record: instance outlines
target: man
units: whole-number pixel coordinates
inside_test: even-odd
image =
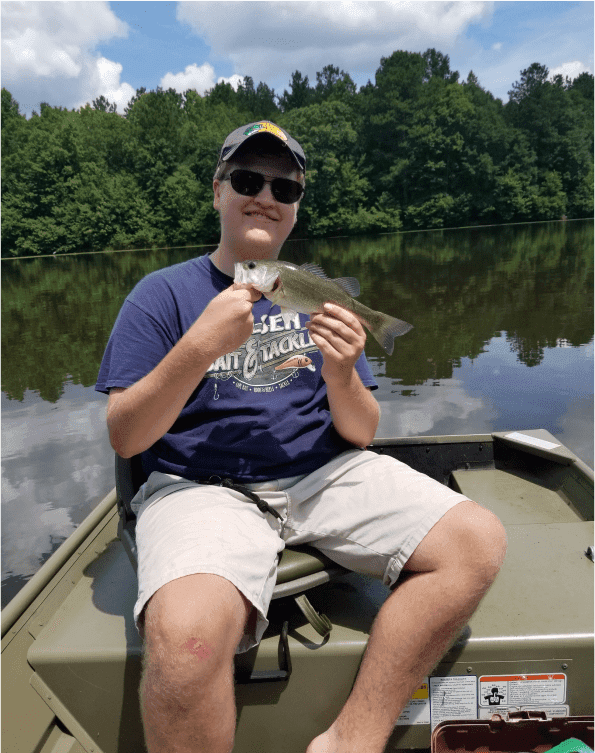
[[[234,263],[251,259],[276,259],[295,222],[305,177],[305,156],[298,142],[272,123],[262,122],[237,128],[225,141],[213,183],[215,209],[220,213],[221,239],[216,252],[152,274],[139,283],[124,304],[107,347],[96,388],[109,393],[108,426],[113,448],[125,458],[142,452],[144,469],[152,475],[136,497],[139,593],[134,615],[146,645],[141,697],[147,745],[150,753],[184,751],[228,752],[232,749],[235,723],[233,656],[257,644],[266,626],[266,613],[275,582],[277,559],[285,544],[310,543],[349,569],[377,576],[390,586],[407,573],[379,611],[353,691],[334,724],[309,744],[308,753],[381,753],[400,712],[424,676],[450,646],[495,578],[504,556],[505,536],[500,522],[487,510],[395,460],[363,450],[375,434],[380,412],[371,390],[376,386],[364,356],[365,332],[350,311],[328,304],[320,313],[287,321],[271,303],[248,285],[233,284]],[[269,505],[263,512],[241,492],[204,483],[211,477],[229,477],[257,492]]]

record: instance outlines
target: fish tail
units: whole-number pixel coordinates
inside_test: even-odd
[[[403,335],[412,329],[412,325],[402,320],[387,315],[380,312],[375,312],[377,321],[370,327],[370,331],[373,336],[385,350],[388,355],[392,355],[394,347],[394,339],[399,336]]]

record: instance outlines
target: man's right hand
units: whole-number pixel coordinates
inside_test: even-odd
[[[215,297],[176,345],[151,372],[127,389],[115,388],[111,390],[108,403],[107,420],[110,438],[113,448],[123,457],[130,457],[149,448],[169,430],[178,417],[186,402],[213,362],[219,357],[237,349],[249,338],[253,330],[252,304],[262,296],[260,292],[245,284],[234,284]]]
[[[203,354],[208,355],[212,362],[218,358],[239,348],[252,335],[254,319],[252,312],[252,304],[261,298],[262,294],[247,284],[235,283],[211,300],[200,316],[187,332],[184,337],[195,342],[197,346]]]

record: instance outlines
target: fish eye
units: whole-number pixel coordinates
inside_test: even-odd
[[[248,270],[249,269],[255,269],[256,267],[256,263],[253,261],[251,261],[247,263]]]

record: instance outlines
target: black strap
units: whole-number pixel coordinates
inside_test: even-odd
[[[244,486],[235,482],[229,478],[222,478],[218,476],[212,476],[205,482],[211,485],[216,485],[237,491],[245,496],[257,505],[258,509],[264,513],[269,513],[281,521],[283,517],[275,510],[268,505],[264,500],[251,490]]]

